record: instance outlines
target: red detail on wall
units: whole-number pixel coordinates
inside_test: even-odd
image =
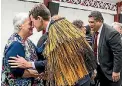
[[[51,0],[44,0],[44,3],[47,7],[48,5],[48,3],[53,1]]]
[[[116,4],[117,8],[117,13],[114,17],[114,22],[119,22],[120,20],[120,15],[118,14],[122,14],[121,13],[122,1],[120,2],[119,2]]]
[[[115,14],[117,15],[114,15],[114,22],[118,22],[119,20],[119,15]]]
[[[122,0],[120,3],[121,7],[120,8],[121,14],[122,12]]]

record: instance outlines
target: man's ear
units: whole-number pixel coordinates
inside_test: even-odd
[[[37,19],[41,21],[42,21],[43,18],[40,16],[38,16]]]

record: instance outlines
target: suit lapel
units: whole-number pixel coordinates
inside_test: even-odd
[[[46,33],[42,35],[39,40],[37,44],[37,47],[41,47],[42,44],[46,41],[47,37],[47,33]]]
[[[105,37],[105,24],[103,24],[102,30],[100,35],[100,38],[99,38],[99,45],[98,45],[98,55],[100,55],[101,52],[101,48],[103,43],[104,37]],[[99,56],[98,57],[99,57]]]

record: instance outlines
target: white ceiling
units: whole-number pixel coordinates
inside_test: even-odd
[[[103,1],[113,3],[121,2],[122,0],[100,0],[98,1]]]

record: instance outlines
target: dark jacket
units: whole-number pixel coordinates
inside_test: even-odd
[[[99,41],[98,50],[98,58],[100,65],[100,66],[106,77],[110,80],[112,80],[112,72],[120,72],[122,68],[122,63],[121,65],[122,61],[122,46],[120,38],[121,40],[121,38],[119,33],[114,29],[106,24],[103,24],[103,26],[100,37]]]

